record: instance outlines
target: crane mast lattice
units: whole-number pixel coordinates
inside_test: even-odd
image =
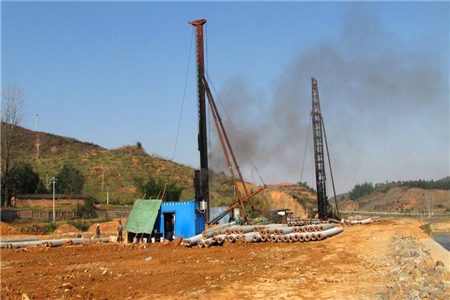
[[[325,158],[323,138],[322,132],[323,124],[320,105],[318,87],[317,80],[313,77],[311,78],[312,84],[312,110],[311,114],[313,127],[314,153],[315,160],[316,180],[316,185],[318,205],[318,213],[320,219],[327,219],[328,209],[328,200],[326,190]]]

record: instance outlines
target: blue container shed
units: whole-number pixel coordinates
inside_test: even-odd
[[[156,220],[154,229],[155,228],[164,235],[161,235],[167,238],[168,230],[174,230],[173,235],[176,237],[188,238],[199,234],[205,230],[205,215],[199,211],[199,207],[200,203],[197,201],[183,201],[181,202],[163,202],[159,211],[159,214]]]

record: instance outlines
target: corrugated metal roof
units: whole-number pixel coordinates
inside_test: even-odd
[[[136,233],[144,233],[151,234],[153,230],[157,216],[158,216],[162,201],[163,200],[136,200],[131,211],[126,223],[124,227],[124,231]]]

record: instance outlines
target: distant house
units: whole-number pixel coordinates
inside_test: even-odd
[[[181,236],[185,238],[199,234],[205,230],[205,215],[199,211],[199,201],[163,202],[160,200],[142,200],[140,199],[135,201],[124,228],[128,233],[128,241],[131,242],[136,237],[137,239],[146,238],[149,240],[153,237],[157,239],[164,237],[170,239]]]
[[[18,195],[12,198],[12,206],[19,208],[30,207],[53,207],[53,194],[25,194],[23,195]],[[67,204],[74,205],[80,204],[78,205],[83,205],[85,200],[86,200],[86,196],[82,195],[73,195],[55,194],[55,205]]]

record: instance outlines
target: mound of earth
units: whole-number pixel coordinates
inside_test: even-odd
[[[60,234],[69,233],[80,232],[80,230],[73,226],[69,224],[61,224],[63,225],[58,225],[57,229],[54,232],[54,234]]]
[[[1,235],[15,235],[20,234],[20,230],[19,229],[12,226],[4,222],[0,222],[1,231]]]

